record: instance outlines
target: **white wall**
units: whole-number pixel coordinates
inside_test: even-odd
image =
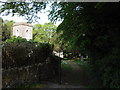
[[[26,40],[32,39],[32,27],[24,25],[16,25],[18,26],[14,26],[13,29],[13,36],[18,36],[28,39]]]
[[[59,53],[55,51],[53,51],[54,54],[59,57],[63,58],[64,56],[63,57],[63,52],[59,52]]]

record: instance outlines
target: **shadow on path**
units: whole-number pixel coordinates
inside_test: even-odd
[[[86,84],[88,87],[88,79],[86,75],[85,74],[84,70],[83,70],[75,63],[69,60],[66,60],[66,62],[67,62],[71,65],[72,69],[73,70],[68,71],[64,70],[62,70],[61,75],[61,85],[59,84],[48,82],[47,83],[49,86],[49,88],[85,88]]]
[[[81,68],[75,63],[69,60],[66,61],[71,65],[72,69],[71,71],[64,71],[63,69],[62,74],[62,84],[75,85],[79,86],[77,85],[82,86],[88,85],[88,78],[85,71]]]

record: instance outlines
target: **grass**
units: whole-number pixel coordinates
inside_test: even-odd
[[[45,84],[41,84],[37,83],[37,84],[28,85],[19,87],[17,88],[47,88],[49,87]]]
[[[87,61],[74,60],[70,60],[73,62],[80,66],[80,67],[85,69],[89,69],[89,65]]]
[[[71,71],[72,69],[71,65],[70,65],[64,60],[62,60],[61,65],[61,69],[67,71]]]
[[[28,86],[28,88],[47,88],[49,87],[45,84],[35,84]]]

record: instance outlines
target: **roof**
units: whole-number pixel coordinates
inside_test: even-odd
[[[32,24],[24,22],[17,22],[16,24],[15,22],[13,26],[16,26],[23,25],[32,27]]]

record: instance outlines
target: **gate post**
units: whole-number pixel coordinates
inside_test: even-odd
[[[61,84],[61,58],[59,58],[59,84]]]

